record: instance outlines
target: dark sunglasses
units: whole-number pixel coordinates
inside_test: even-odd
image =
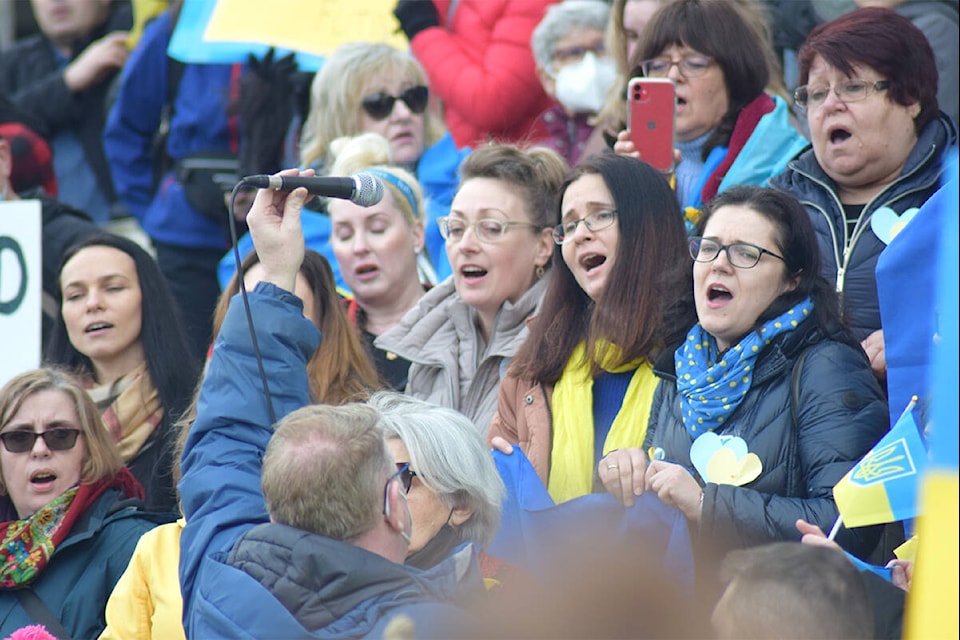
[[[412,483],[412,478],[418,475],[412,468],[411,470],[409,463],[396,463],[397,471],[397,475],[404,489],[404,493],[409,493]]]
[[[404,90],[398,97],[382,92],[376,93],[363,98],[361,104],[368,115],[376,120],[384,120],[392,113],[395,103],[398,99],[403,101],[411,112],[415,114],[420,114],[424,112],[428,104],[429,92],[427,87],[421,85]]]
[[[43,438],[46,446],[52,451],[65,451],[73,448],[81,431],[77,429],[63,428],[54,428],[41,433],[27,430],[13,430],[0,434],[0,439],[8,452],[15,453],[29,452],[33,449],[38,438]]]

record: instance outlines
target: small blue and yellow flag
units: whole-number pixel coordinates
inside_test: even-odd
[[[834,498],[844,525],[849,528],[892,522],[915,517],[918,513],[917,493],[920,477],[927,465],[927,452],[914,413],[916,402],[915,396],[891,430],[837,483],[833,490]]]

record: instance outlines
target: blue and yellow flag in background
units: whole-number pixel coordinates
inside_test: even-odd
[[[909,404],[893,427],[836,485],[833,490],[834,498],[844,525],[849,528],[892,522],[915,517],[918,513],[917,491],[921,474],[926,469],[927,453],[916,420],[915,398]]]
[[[960,382],[960,338],[960,278],[957,273],[960,259],[957,240],[960,229],[958,222],[958,158],[955,148],[947,165],[948,195],[941,203],[946,210],[940,230],[941,245],[937,266],[937,331],[939,339],[934,350],[930,372],[933,418],[929,437],[930,464],[921,484],[921,515],[917,525],[918,546],[912,587],[907,599],[905,637],[911,640],[931,638],[957,638],[960,634],[960,524],[960,439],[957,434],[960,423],[957,389]]]

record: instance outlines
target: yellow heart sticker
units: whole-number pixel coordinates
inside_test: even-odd
[[[736,486],[742,486],[756,479],[762,471],[762,462],[755,453],[749,453],[741,459],[737,460],[735,452],[728,448],[724,447],[717,450],[711,457],[707,465],[707,476],[710,482],[718,484],[726,484]]]

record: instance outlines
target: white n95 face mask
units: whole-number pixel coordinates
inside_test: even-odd
[[[565,66],[555,75],[555,91],[557,100],[571,113],[595,113],[601,109],[605,102],[608,93],[616,78],[616,70],[613,62],[609,57],[597,58],[593,52],[587,52],[579,62]]]

